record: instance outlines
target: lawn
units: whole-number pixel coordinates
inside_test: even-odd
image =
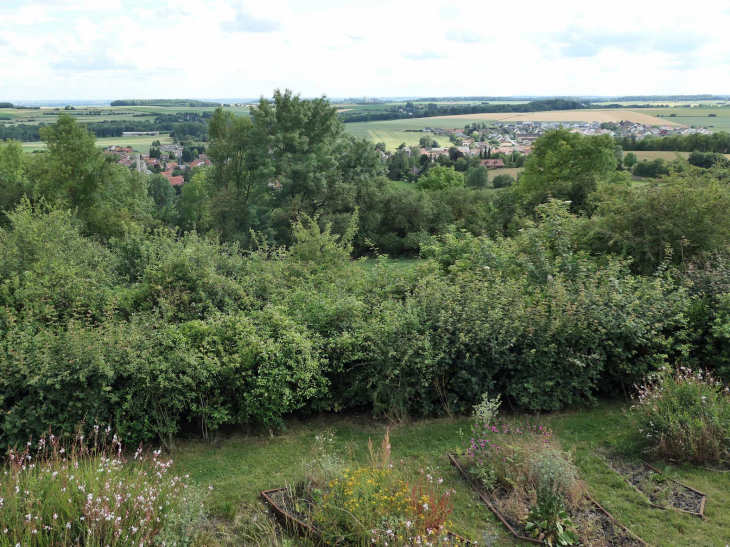
[[[626,526],[653,546],[691,545],[697,547],[725,545],[730,539],[730,474],[717,473],[687,466],[677,467],[658,462],[653,462],[670,476],[707,493],[706,520],[669,511],[651,509],[639,495],[604,465],[594,452],[598,447],[608,447],[624,453],[635,453],[638,438],[622,402],[604,402],[592,408],[529,417],[551,427],[564,446],[571,451],[592,496]],[[195,441],[180,442],[175,454],[176,464],[200,483],[214,487],[209,503],[210,511],[224,523],[235,516],[242,504],[255,503],[261,490],[297,483],[301,478],[305,464],[312,455],[315,436],[328,429],[336,430],[338,450],[351,454],[352,463],[365,463],[368,437],[379,443],[387,424],[363,415],[332,415],[316,416],[305,421],[290,421],[285,431],[274,436],[233,433],[222,437],[211,444]],[[478,539],[486,526],[500,532],[500,546],[517,545],[448,464],[445,453],[461,446],[469,432],[469,418],[444,419],[415,421],[391,428],[392,461],[400,461],[413,470],[429,466],[455,489],[454,531]]]
[[[113,145],[118,146],[131,146],[137,152],[147,154],[153,142],[158,140],[163,144],[169,144],[173,143],[173,139],[166,134],[162,134],[157,136],[143,136],[121,137],[116,137],[96,138],[97,146],[106,147]],[[23,142],[22,147],[25,152],[30,153],[45,149],[45,143],[41,142]]]

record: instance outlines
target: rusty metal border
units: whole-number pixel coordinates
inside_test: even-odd
[[[534,538],[527,537],[522,535],[513,528],[490,501],[474,483],[469,475],[460,464],[458,460],[452,453],[447,453],[451,463],[459,472],[464,479],[479,497],[505,526],[515,538],[530,543],[543,545],[543,542]],[[645,541],[623,525],[610,513],[591,497],[587,492],[586,497],[599,511],[603,513],[616,525],[626,532],[643,546],[649,547]]]
[[[635,491],[645,498],[648,505],[653,508],[661,510],[670,510],[695,516],[705,520],[704,511],[707,498],[706,494],[695,489],[677,480],[668,477],[669,480],[678,484],[700,495],[701,499],[699,512],[685,510],[680,508],[663,506],[656,504],[651,501],[646,493],[641,491],[638,487],[631,482],[620,472],[612,466],[603,458],[598,456],[608,468],[615,473]],[[664,473],[645,461],[641,460],[642,464],[657,474],[664,475]]]

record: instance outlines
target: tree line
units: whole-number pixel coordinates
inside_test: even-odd
[[[387,120],[421,118],[440,116],[460,115],[482,113],[503,113],[538,112],[556,110],[569,110],[585,108],[585,106],[581,101],[561,99],[549,99],[520,104],[490,104],[468,105],[440,105],[432,103],[421,109],[417,109],[414,113],[394,111],[381,112],[343,113],[342,118],[345,123],[349,123],[380,120]]]
[[[155,99],[153,100],[115,100],[110,103],[110,106],[152,106],[175,107],[219,107],[222,105],[217,102],[213,102],[185,99]]]

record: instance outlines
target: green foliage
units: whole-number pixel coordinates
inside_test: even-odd
[[[637,155],[632,152],[628,152],[623,158],[622,162],[625,167],[630,170],[637,164],[638,160]]]
[[[562,452],[552,447],[546,447],[531,454],[527,462],[527,474],[528,480],[537,493],[538,499],[555,496],[562,500],[567,498],[576,492],[579,488],[578,472],[576,468]]]
[[[501,401],[501,399],[499,395],[491,399],[488,393],[483,393],[481,400],[478,404],[474,406],[474,417],[477,423],[486,424],[492,424],[497,415]]]
[[[559,496],[547,494],[538,498],[537,504],[530,509],[525,527],[530,533],[531,537],[542,540],[546,545],[567,546],[577,544],[579,539],[573,523],[568,514],[564,509],[564,504]]]
[[[503,188],[511,186],[514,184],[515,180],[511,175],[507,174],[501,174],[494,177],[492,181],[492,186],[495,188]]]
[[[466,186],[476,188],[484,188],[488,186],[488,171],[483,165],[478,167],[470,167],[465,174],[465,182]]]
[[[15,141],[4,142],[0,141],[0,225],[5,223],[4,213],[11,211],[20,201],[23,195],[31,192],[26,172],[26,164],[23,151],[19,142]]]
[[[637,270],[647,274],[653,272],[667,259],[677,263],[688,263],[694,256],[722,248],[730,235],[730,218],[723,213],[730,208],[730,187],[710,174],[704,173],[700,176],[695,170],[666,177],[661,183],[654,183],[636,188],[616,184],[604,185],[596,195],[596,208],[593,217],[584,224],[582,245],[594,251],[602,253],[608,252],[632,257]]]
[[[419,179],[417,185],[418,189],[431,190],[443,190],[452,187],[464,187],[464,175],[456,170],[438,165],[429,169],[427,174]]]
[[[640,432],[645,439],[646,444],[659,455],[677,461],[686,461],[698,464],[726,464],[730,458],[730,390],[708,372],[681,367],[676,370],[666,369],[647,377],[639,389],[638,399],[632,410],[637,420]]]
[[[517,190],[527,211],[539,204],[547,201],[548,197],[571,201],[573,211],[585,211],[588,197],[596,188],[599,180],[606,177],[616,169],[615,142],[610,136],[587,137],[561,129],[548,132],[535,142],[517,186]]]

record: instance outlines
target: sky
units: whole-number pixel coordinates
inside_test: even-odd
[[[523,0],[519,2],[479,0],[265,0],[0,0],[0,100],[63,100],[183,98],[251,98],[270,94],[275,88],[288,88],[304,96],[354,97],[562,95],[730,94],[730,3],[726,0],[696,0],[677,9],[667,0],[616,0],[609,2]]]

